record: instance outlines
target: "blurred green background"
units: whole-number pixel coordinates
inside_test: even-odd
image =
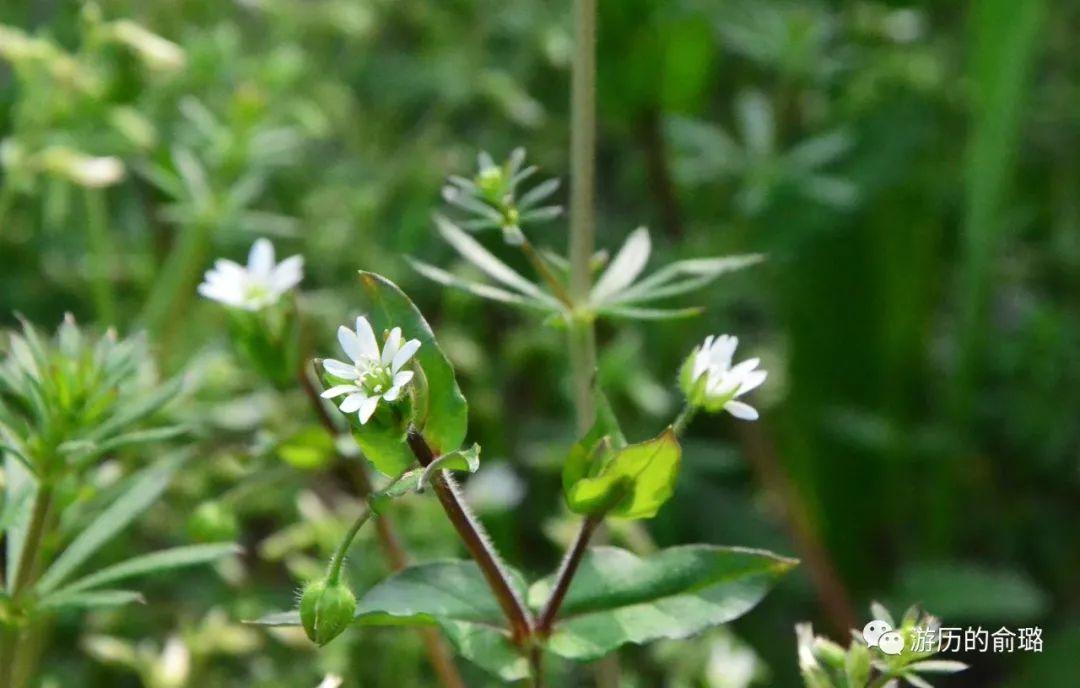
[[[798,686],[793,624],[808,619],[840,641],[868,620],[867,603],[877,598],[897,612],[918,602],[953,626],[1043,627],[1044,652],[964,656],[974,667],[943,686],[1074,687],[1080,647],[1080,268],[1080,4],[1029,0],[897,3],[764,0],[601,0],[599,47],[599,245],[614,250],[639,223],[650,226],[661,259],[764,251],[767,263],[725,278],[690,301],[707,307],[704,316],[683,321],[600,328],[600,376],[629,428],[656,432],[679,409],[673,371],[706,333],[735,332],[772,374],[758,396],[764,419],[751,427],[727,417],[699,418],[691,428],[676,498],[645,531],[615,529],[611,536],[640,548],[697,541],[765,547],[802,558],[804,565],[755,611],[731,627],[694,640],[622,651],[623,686]],[[404,254],[453,267],[451,250],[433,237],[430,220],[447,174],[471,175],[480,148],[500,158],[522,144],[546,175],[564,177],[568,167],[569,3],[516,0],[103,0],[97,3],[14,0],[0,6],[0,321],[11,326],[18,312],[48,330],[69,310],[85,325],[149,331],[163,369],[186,372],[199,386],[174,412],[197,428],[200,457],[135,532],[111,545],[115,554],[197,539],[187,514],[261,475],[266,483],[228,498],[227,517],[247,553],[216,568],[157,579],[146,587],[148,606],[56,620],[47,686],[312,686],[329,670],[357,686],[431,685],[418,638],[408,631],[356,630],[319,653],[294,634],[264,633],[235,623],[287,605],[296,586],[317,572],[356,508],[346,470],[328,465],[300,391],[267,388],[230,353],[222,309],[195,296],[195,286],[215,256],[243,259],[256,236],[273,237],[280,255],[305,255],[304,309],[322,336],[313,349],[330,354],[333,328],[353,313],[354,270],[373,269],[398,281],[428,314],[459,371],[486,464],[468,489],[509,560],[534,575],[554,568],[573,521],[562,514],[558,461],[573,435],[562,334],[523,315],[438,287],[409,270]],[[417,559],[458,554],[451,531],[431,501],[415,498],[399,509],[401,535]],[[370,585],[387,571],[368,532],[349,565],[357,587]],[[562,219],[529,230],[535,244],[563,249],[567,233]],[[562,685],[593,685],[590,669],[568,668]],[[124,166],[90,164],[84,156],[115,156]],[[464,665],[470,686],[490,680]],[[516,260],[489,234],[490,248]]]

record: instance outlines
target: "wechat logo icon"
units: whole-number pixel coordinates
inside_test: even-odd
[[[886,621],[875,619],[865,625],[862,632],[864,639],[869,647],[878,647],[885,655],[898,655],[904,650],[904,636],[898,631],[893,630],[891,625]]]

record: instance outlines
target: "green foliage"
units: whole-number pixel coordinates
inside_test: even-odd
[[[729,622],[756,606],[778,579],[798,562],[763,551],[702,545],[672,547],[641,558],[620,548],[594,547],[583,561],[562,608],[562,616],[548,642],[551,652],[580,661],[595,659],[626,643],[642,644],[662,638],[687,638],[709,627]],[[546,579],[535,584],[529,591],[530,603],[538,607],[550,593],[552,580]]]
[[[394,327],[401,327],[406,337],[419,339],[421,345],[414,359],[421,372],[416,386],[422,390],[417,396],[410,423],[420,430],[437,456],[458,449],[463,443],[467,427],[467,405],[458,387],[453,368],[439,347],[431,328],[411,300],[394,284],[380,275],[363,271],[360,275],[362,304],[376,332],[386,331]],[[404,428],[399,426],[386,429],[357,429],[354,434],[366,455],[382,473],[393,476],[399,475],[415,461],[404,442]]]
[[[681,449],[673,430],[669,428],[656,438],[620,448],[612,448],[610,439],[601,439],[591,449],[588,468],[580,478],[573,480],[566,492],[567,504],[573,512],[585,514],[604,514],[629,519],[651,519],[673,494],[681,456]],[[571,470],[578,473],[579,468],[575,466]]]
[[[924,674],[950,674],[964,671],[968,666],[960,661],[931,659],[936,652],[918,650],[915,641],[916,632],[936,635],[940,625],[938,620],[914,607],[907,609],[898,626],[887,609],[874,602],[870,610],[871,618],[882,621],[902,636],[903,648],[899,654],[887,654],[879,647],[869,648],[860,631],[852,630],[853,637],[847,649],[824,637],[815,636],[811,625],[807,623],[796,625],[799,665],[806,688],[874,688],[887,685],[898,686],[897,680],[918,688],[930,686]]]

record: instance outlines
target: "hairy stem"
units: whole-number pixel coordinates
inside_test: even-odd
[[[593,534],[602,522],[603,515],[591,515],[584,520],[576,538],[573,544],[566,554],[556,575],[556,582],[551,594],[542,611],[537,623],[537,632],[542,636],[549,635],[559,610]]]
[[[692,404],[687,403],[683,408],[675,419],[672,424],[672,429],[677,436],[681,436],[696,414],[698,408]]]
[[[451,654],[444,640],[435,629],[424,627],[417,630],[424,644],[427,656],[443,688],[465,688],[465,684],[453,661]],[[382,515],[375,523],[379,544],[393,571],[403,570],[408,564],[408,557],[396,534],[392,520],[388,515]],[[336,438],[342,431],[329,413],[314,384],[306,366],[302,366],[299,375],[300,384],[321,423],[332,438]],[[338,455],[338,462],[350,467],[360,497],[367,500],[374,491],[364,466]]]
[[[531,635],[533,626],[531,614],[510,583],[508,575],[489,537],[479,522],[475,519],[465,503],[454,480],[444,471],[439,471],[432,480],[431,484],[444,510],[473,558],[479,566],[483,575],[510,624],[513,641],[521,647]],[[421,433],[415,429],[410,429],[407,436],[408,445],[421,465],[427,468],[436,458]]]
[[[342,540],[331,561],[327,579],[328,585],[333,585],[339,582],[341,569],[346,556],[353,541],[360,530],[371,518],[373,514],[371,509],[365,506],[363,511],[354,522]]]

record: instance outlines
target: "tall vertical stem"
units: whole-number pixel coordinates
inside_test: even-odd
[[[109,233],[107,209],[105,203],[104,191],[99,189],[86,189],[84,195],[86,210],[86,226],[89,249],[89,269],[92,295],[98,317],[107,325],[116,325],[116,308],[111,271],[115,258],[115,250]]]
[[[596,362],[595,338],[591,314],[586,307],[591,284],[590,262],[594,249],[595,221],[596,109],[596,0],[574,0],[575,48],[572,67],[571,118],[571,182],[569,250],[570,268],[570,295],[576,307],[569,328],[570,361],[578,428],[582,433],[591,425],[594,412],[591,390],[591,382]]]
[[[26,589],[31,584],[37,564],[38,554],[45,532],[46,525],[52,505],[52,488],[43,484],[38,489],[18,564],[11,589],[12,602],[17,605]],[[13,672],[18,649],[22,634],[18,628],[4,630],[0,643],[0,686],[7,688],[13,686]]]

